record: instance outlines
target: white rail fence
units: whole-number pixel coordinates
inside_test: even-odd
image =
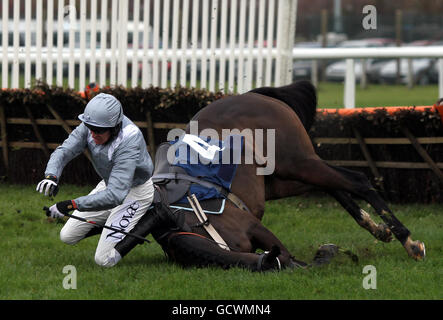
[[[292,56],[295,59],[307,59],[311,60],[322,59],[346,59],[346,70],[344,84],[344,102],[343,104],[345,108],[355,108],[355,59],[376,58],[438,58],[437,66],[438,72],[438,97],[434,97],[436,100],[443,97],[443,46],[437,46],[415,47],[411,46],[401,48],[397,47],[347,48],[338,48],[304,49],[299,48],[293,49]]]
[[[355,105],[355,82],[354,59],[365,58],[418,58],[423,57],[438,58],[439,82],[439,97],[443,97],[443,47],[367,48],[340,48],[312,49],[293,48],[297,10],[297,0],[76,0],[1,0],[0,29],[2,36],[0,50],[1,88],[29,87],[36,78],[48,83],[83,90],[88,83],[94,82],[101,86],[109,85],[174,87],[178,85],[242,93],[255,87],[283,85],[292,82],[292,59],[348,59],[344,90],[344,106],[352,109]]]
[[[174,87],[178,85],[243,92],[257,86],[286,83],[291,80],[290,51],[293,45],[297,0],[109,0],[15,0],[10,8],[10,0],[2,0],[1,20],[0,26],[2,34],[10,36],[11,40],[4,36],[0,50],[3,88],[29,87],[33,79],[42,79],[51,84],[64,85],[63,79],[67,77],[67,86],[82,90],[89,81],[102,85],[117,85]],[[19,16],[24,7],[24,17]]]

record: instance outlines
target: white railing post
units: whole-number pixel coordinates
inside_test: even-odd
[[[179,4],[180,6],[179,0],[174,0],[172,4],[173,6],[173,16],[172,14],[173,19],[172,24],[172,40],[171,44],[172,52],[171,62],[170,83],[170,87],[175,88],[177,84],[178,60],[177,52],[179,37]]]
[[[272,86],[273,74],[272,69],[274,58],[272,54],[274,35],[275,5],[275,0],[269,0],[268,2],[267,29],[266,59],[265,82],[265,86]]]
[[[96,61],[97,33],[98,29],[97,28],[98,25],[96,25],[95,21],[97,21],[97,0],[93,0],[89,2],[91,2],[90,20],[90,45],[91,55],[89,67],[89,83],[96,83]]]
[[[74,57],[75,41],[75,34],[77,27],[77,17],[75,4],[76,4],[74,0],[69,0],[69,12],[68,16],[69,22],[69,51],[68,74],[68,86],[73,89],[75,86],[75,61]]]
[[[142,72],[142,87],[147,88],[152,82],[152,75],[151,73],[152,69],[149,64],[148,57],[148,53],[149,43],[154,40],[150,38],[150,32],[152,29],[150,23],[150,0],[144,0],[143,7],[143,22],[145,26],[143,29],[143,49]]]
[[[155,0],[154,3],[153,27],[153,52],[152,75],[152,83],[155,87],[159,85],[159,44],[160,34],[159,36],[160,28],[160,0]],[[164,44],[162,48],[165,48]]]
[[[183,0],[182,16],[181,31],[181,50],[187,50],[188,46],[189,33],[188,32],[188,24],[189,20],[190,6],[189,0]],[[187,76],[187,62],[190,60],[183,53],[180,58],[180,86],[186,86]]]
[[[137,54],[136,54],[139,48],[139,28],[140,6],[140,0],[134,0],[133,13],[133,26],[134,26],[132,38],[132,47],[134,51],[133,58],[132,56],[131,77],[131,87],[133,88],[137,86],[138,80],[138,63]]]
[[[443,98],[443,58],[439,58],[438,61],[438,76],[439,98]]]
[[[36,7],[37,5],[36,16],[36,24],[37,30],[35,30],[36,34],[36,57],[35,78],[38,80],[43,80],[42,77],[42,48],[43,26],[43,0],[37,0]]]
[[[79,76],[79,90],[84,92],[86,85],[86,61],[85,57],[86,41],[86,13],[87,15],[86,0],[81,0],[80,5],[80,51]]]
[[[288,37],[287,46],[286,69],[286,83],[288,84],[292,82],[293,65],[292,60],[293,62],[292,55],[292,50],[294,46],[296,30],[296,26],[297,8],[298,2],[297,0],[293,0],[289,2],[291,3],[289,19],[289,31],[287,35]]]
[[[161,87],[167,87],[168,73],[168,66],[167,51],[169,48],[169,34],[170,4],[170,0],[163,0],[163,12],[162,35],[162,43],[163,53],[161,61]]]
[[[107,19],[108,0],[102,0],[101,5],[101,10],[100,17],[101,21],[100,30],[100,65],[99,86],[106,86],[106,63],[107,39],[108,39],[107,34],[107,25],[108,17]],[[112,25],[111,28],[112,30]]]
[[[116,0],[112,0],[111,7],[112,5],[111,14],[111,34],[110,32],[111,40],[111,47],[110,70],[110,84],[111,86],[116,85],[117,81],[116,70],[117,61],[116,63],[117,57],[117,53],[116,55],[117,47],[117,42],[118,20],[118,1]]]
[[[63,16],[64,14],[64,0],[58,0],[57,25],[57,51],[56,74],[56,86],[63,86],[63,62],[64,30]]]
[[[232,53],[235,49],[236,42],[237,36],[236,38],[237,22],[237,0],[232,0],[230,10],[230,19],[231,19],[230,23],[229,34],[229,47]],[[234,92],[235,88],[235,68],[236,60],[234,55],[230,53],[229,58],[228,83],[228,92]]]
[[[201,43],[202,55],[200,59],[200,66],[201,64],[200,73],[200,88],[207,89],[207,60],[208,38],[208,33],[209,25],[208,16],[209,4],[209,0],[202,0],[202,16],[201,39]]]
[[[19,52],[19,29],[20,7],[20,1],[16,1],[14,2],[13,13],[13,49],[14,55],[12,67],[12,76],[11,87],[14,88],[18,88],[19,86],[19,60],[18,56]]]
[[[218,18],[218,14],[220,10],[218,4],[218,0],[212,0],[210,18],[211,23],[210,24],[210,31],[211,33],[209,47],[210,45],[209,68],[209,91],[215,91],[216,69],[216,57],[215,52],[217,45],[217,32]]]
[[[192,2],[192,24],[191,29],[192,27],[191,44],[192,42],[191,49],[191,66],[190,83],[191,87],[196,87],[197,83],[197,58],[196,53],[198,45],[198,19],[195,18],[200,15],[199,14],[199,1],[195,0],[193,1]]]
[[[46,83],[52,86],[53,80],[53,34],[54,26],[53,22],[54,16],[54,5],[53,0],[48,0],[47,5],[47,22],[46,47],[47,58],[46,59]]]
[[[259,4],[258,25],[258,33],[257,37],[258,45],[258,53],[256,73],[255,82],[256,80],[255,86],[260,88],[263,84],[263,72],[264,50],[264,42],[265,20],[265,0],[260,0]]]
[[[118,20],[119,18],[118,39],[118,84],[123,86],[127,86],[127,34],[128,12],[128,0],[119,0],[119,15]]]
[[[256,10],[255,1],[249,1],[248,28],[247,52],[247,59],[245,76],[244,81],[245,79],[245,86],[244,84],[245,91],[249,91],[252,89],[253,73],[253,64],[254,58],[252,52],[254,48],[254,42],[255,20]]]
[[[239,54],[237,68],[237,93],[244,93],[244,76],[245,78],[244,71],[244,50],[245,36],[246,14],[246,1],[240,1],[240,9],[239,24],[238,22],[239,27],[239,31],[238,44]]]
[[[26,25],[25,34],[25,80],[24,78],[25,83],[24,84],[25,88],[29,88],[31,85],[31,63],[30,59],[31,37],[31,7],[29,4],[25,3],[25,21]]]
[[[292,80],[292,50],[294,45],[297,4],[298,0],[280,0],[278,10],[278,26],[277,49],[278,50],[277,57],[277,61],[276,80],[275,85],[278,86],[289,84]]]
[[[318,61],[316,60],[312,60],[311,65],[311,81],[313,85],[317,88],[318,86]]]
[[[220,47],[221,51],[219,67],[218,90],[225,92],[225,83],[226,79],[225,75],[226,63],[226,55],[225,51],[227,43],[227,12],[228,8],[227,4],[227,0],[222,0],[221,7],[221,14]]]
[[[344,93],[344,107],[347,108],[355,108],[355,67],[354,69],[355,64],[355,60],[353,59],[346,59],[346,72],[345,76]]]
[[[407,85],[410,90],[414,85],[413,68],[413,60],[409,58],[408,60],[407,58]]]
[[[5,36],[5,35],[9,35],[8,24],[9,20],[8,16],[9,12],[9,0],[3,0],[2,5],[3,9],[2,16],[2,30],[3,34],[2,39],[2,48],[3,52],[2,61],[2,88],[7,88],[9,87],[9,83],[8,53],[7,55],[8,50],[9,42],[8,44],[9,38],[9,36]]]

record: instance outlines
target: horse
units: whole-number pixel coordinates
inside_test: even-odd
[[[168,143],[162,143],[157,150],[155,160],[155,170],[152,178],[155,185],[155,194],[152,207],[141,219],[131,232],[137,237],[126,237],[114,248],[124,257],[135,245],[141,244],[140,237],[144,238],[151,233],[156,241],[160,244],[170,260],[185,266],[217,266],[226,269],[234,266],[256,271],[280,270],[286,268],[305,268],[327,262],[337,254],[338,248],[320,247],[312,264],[295,259],[277,237],[269,230],[261,222],[254,214],[239,207],[230,201],[225,201],[221,207],[222,213],[217,215],[211,214],[205,215],[203,220],[199,220],[193,211],[183,210],[183,204],[177,204],[178,199],[189,193],[190,182],[185,180],[164,178],[159,177],[163,173],[183,174],[184,170],[170,164],[167,158],[167,151],[172,146]],[[209,233],[205,227],[209,224],[215,229],[223,244],[211,238],[213,235]],[[221,203],[222,198],[198,202],[199,206],[205,207],[206,203],[213,201],[216,206]],[[181,209],[172,209],[172,205],[182,205]],[[262,249],[262,253],[255,252]]]
[[[259,219],[263,218],[265,201],[298,195],[314,189],[320,189],[334,197],[355,220],[362,227],[371,233],[375,238],[384,242],[390,242],[393,234],[402,244],[409,256],[417,260],[425,258],[425,244],[419,240],[413,241],[410,232],[397,218],[363,173],[328,164],[317,155],[307,132],[314,121],[317,105],[317,97],[315,87],[308,81],[300,81],[295,83],[277,88],[267,87],[258,88],[241,95],[228,97],[216,101],[199,111],[192,120],[197,121],[199,130],[210,128],[220,133],[223,129],[275,129],[275,169],[271,175],[261,176],[251,174],[251,170],[245,166],[238,170],[232,189],[241,199],[251,207],[254,214]],[[373,207],[384,223],[378,224],[373,221],[368,213],[359,207],[352,196],[365,200]],[[251,188],[255,188],[255,192],[251,192]]]
[[[276,262],[284,267],[307,267],[307,263],[295,259],[278,239],[261,223],[264,213],[266,201],[299,195],[314,190],[321,190],[334,197],[360,226],[368,231],[377,239],[384,242],[391,242],[393,235],[402,244],[408,255],[416,260],[425,259],[425,244],[418,240],[412,240],[410,232],[397,218],[363,173],[337,166],[329,165],[316,154],[308,133],[315,119],[317,104],[316,90],[309,81],[300,81],[289,85],[275,88],[271,87],[257,88],[243,94],[228,96],[213,102],[196,113],[185,129],[186,134],[196,133],[192,125],[198,124],[197,135],[209,132],[222,137],[224,130],[240,132],[270,131],[274,140],[261,139],[261,146],[253,137],[246,140],[245,148],[258,155],[251,164],[243,162],[238,166],[231,190],[247,210],[234,201],[228,201],[222,215],[209,216],[208,220],[226,241],[230,251],[221,248],[215,243],[210,241],[210,236],[194,215],[169,212],[167,219],[157,217],[161,215],[145,215],[149,226],[141,234],[152,233],[169,257],[184,265],[208,265],[213,264],[225,266],[240,265],[252,269],[276,269]],[[362,199],[369,203],[384,222],[378,224],[355,202],[354,198]],[[264,150],[273,150],[272,159],[263,157]],[[272,171],[265,174],[257,174],[260,169],[265,172],[272,161]],[[270,252],[260,255],[254,254],[257,248]],[[184,232],[183,225],[188,226]],[[333,250],[328,253],[334,255]]]

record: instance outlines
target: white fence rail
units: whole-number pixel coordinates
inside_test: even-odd
[[[415,47],[411,46],[409,47],[379,47],[365,48],[331,48],[303,49],[301,48],[293,49],[292,55],[294,59],[307,59],[311,60],[320,59],[346,59],[346,69],[344,91],[344,108],[355,108],[355,75],[354,60],[368,58],[437,58],[438,62],[437,66],[438,72],[438,95],[435,99],[443,97],[443,46],[437,46]]]
[[[292,59],[348,59],[344,90],[344,106],[350,108],[355,107],[355,82],[354,59],[365,58],[416,58],[425,57],[438,58],[439,82],[439,97],[443,97],[443,47],[365,48],[340,48],[312,49],[293,48],[298,0],[76,0],[1,0],[0,29],[2,36],[0,48],[1,88],[29,87],[36,78],[51,84],[64,85],[81,90],[91,81],[103,86],[109,85],[173,87],[177,85],[243,93],[254,87],[283,85],[292,81]]]
[[[82,90],[88,82],[95,82],[101,85],[159,86],[164,87],[178,85],[243,92],[257,85],[284,84],[291,80],[290,60],[295,24],[297,0],[81,0],[15,0],[12,6],[10,0],[2,0],[0,31],[3,35],[0,51],[2,70],[2,88],[29,87],[33,79],[42,79],[51,84],[63,85],[66,77],[68,86]],[[25,13],[23,18],[20,14],[22,8]]]

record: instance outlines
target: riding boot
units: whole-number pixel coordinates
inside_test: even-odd
[[[148,236],[152,231],[162,226],[163,221],[157,213],[155,209],[151,209],[146,212],[140,219],[131,231],[129,232],[138,235],[144,238]],[[115,247],[115,251],[116,249],[122,257],[124,256],[138,244],[143,244],[143,241],[134,237],[129,236],[125,236]]]
[[[157,237],[159,233],[164,234],[172,230],[175,231],[183,231],[187,232],[191,231],[190,227],[185,222],[184,215],[178,211],[172,212],[169,207],[160,201],[153,203],[154,208],[147,211],[136,225],[131,232],[144,237],[148,236],[152,232],[154,237],[158,242]],[[138,244],[142,244],[144,242],[131,236],[126,236],[123,240],[118,243],[115,248],[120,254],[123,257]]]

